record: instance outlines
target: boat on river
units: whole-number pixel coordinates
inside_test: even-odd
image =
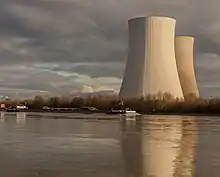
[[[130,116],[140,115],[140,114],[136,112],[136,111],[129,108],[125,108],[124,105],[123,101],[119,101],[117,105],[115,107],[110,109],[106,114],[113,114],[118,115],[116,114]]]
[[[122,115],[129,115],[127,116],[140,115],[134,110],[132,110],[128,108],[124,109],[112,109],[105,114],[112,114],[119,115],[117,114]]]

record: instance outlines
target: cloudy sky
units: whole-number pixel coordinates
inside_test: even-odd
[[[0,95],[17,93],[19,95],[30,94],[37,94],[40,90],[44,92],[48,91],[52,94],[59,94],[84,90],[90,86],[96,89],[106,89],[117,90],[120,86],[126,60],[127,42],[127,20],[135,16],[160,15],[164,15],[173,17],[177,19],[177,34],[192,35],[196,36],[196,73],[200,91],[203,96],[217,96],[220,92],[220,13],[219,9],[220,5],[220,1],[216,0],[110,0],[0,0]]]

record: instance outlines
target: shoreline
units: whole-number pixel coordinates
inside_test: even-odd
[[[141,115],[139,116],[205,116],[220,117],[220,113],[180,113],[176,112],[171,113],[161,112],[159,113],[156,112],[152,113],[140,113]],[[108,112],[106,111],[93,111],[95,112],[89,111],[57,111],[45,111],[38,109],[31,109],[27,110],[17,111],[18,112],[33,113],[54,113],[54,114],[58,113],[62,113],[81,114],[88,115],[101,114],[108,115],[104,113]],[[12,112],[2,111],[1,109],[1,113],[14,113]],[[115,116],[113,113],[111,116]],[[16,111],[14,112],[15,113],[16,113]],[[139,113],[138,111],[137,113]]]

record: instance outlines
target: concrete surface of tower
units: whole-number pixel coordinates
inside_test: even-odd
[[[199,93],[197,85],[196,80],[194,69],[193,51],[194,47],[194,38],[189,36],[177,36],[175,39],[175,51],[177,66],[178,71],[181,85],[183,93],[185,99],[187,99],[187,97],[191,97],[193,94],[195,97],[199,97]]]
[[[132,19],[128,21],[129,29],[129,40],[128,55],[126,67],[119,95],[120,99],[129,98],[134,98],[143,97],[147,95],[153,95],[159,92],[164,93],[169,93],[176,97],[183,98],[183,93],[181,87],[176,64],[174,43],[175,29],[176,20],[168,17],[163,17],[154,16],[150,17],[141,17]]]

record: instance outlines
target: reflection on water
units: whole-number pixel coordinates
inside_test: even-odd
[[[178,154],[176,158],[175,168],[174,175],[175,177],[184,176],[190,177],[195,175],[195,168],[193,163],[195,160],[195,151],[197,140],[197,127],[195,121],[196,118],[194,117],[187,117],[186,119],[182,120],[182,137],[180,142],[180,146]]]
[[[141,177],[142,175],[143,163],[141,149],[141,144],[142,140],[141,133],[141,126],[140,122],[130,121],[124,121],[122,125],[122,131],[123,133],[121,143],[122,150],[124,163],[125,165],[125,176],[130,177]]]
[[[16,114],[16,118],[17,124],[24,125],[25,125],[26,121],[26,112],[17,112]]]
[[[180,147],[179,146],[181,139],[182,134],[181,119],[177,118],[176,118],[171,121],[167,118],[162,119],[153,118],[145,125],[143,125],[147,127],[142,130],[142,145],[143,161],[144,165],[143,167],[143,171],[145,175],[149,174],[149,175],[161,177],[168,177],[172,176],[175,167],[174,163],[177,156],[178,151]]]
[[[25,125],[26,121],[26,113],[24,112],[10,113],[4,112],[0,112],[0,122],[5,123],[5,121],[10,121],[6,119],[11,119],[12,117],[16,117],[16,123],[20,125]]]
[[[181,117],[177,117],[173,118],[163,116],[165,117],[149,117],[147,122],[137,122],[132,124],[125,122],[123,125],[124,132],[124,136],[122,139],[122,146],[124,154],[124,159],[126,168],[127,176],[139,177],[142,176],[162,177],[181,176],[193,176],[193,169],[194,151],[196,140],[196,135],[195,130],[196,126],[194,121],[194,117],[189,117],[185,120],[182,120]]]
[[[5,115],[1,114],[1,121],[4,116],[4,123],[0,123],[0,156],[2,160],[0,162],[0,176],[5,177],[31,177],[35,175],[42,177],[147,177],[203,177],[207,176],[218,177],[220,173],[220,144],[218,140],[220,139],[220,118],[205,117],[165,116],[148,116],[136,121],[105,121],[60,119],[46,119],[46,114],[40,118],[29,117],[30,114],[18,113],[9,114],[5,112]]]
[[[5,121],[4,118],[4,114],[5,116],[4,112],[1,112],[0,117],[0,122],[4,122]]]

